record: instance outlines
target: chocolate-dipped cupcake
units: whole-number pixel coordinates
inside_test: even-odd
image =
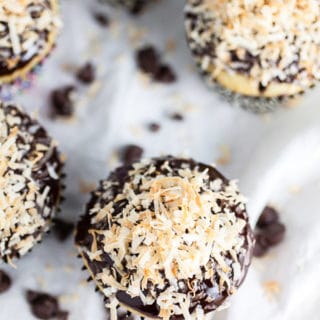
[[[213,0],[188,0],[185,9],[185,13],[187,36],[191,50],[200,69],[207,81],[211,84],[230,101],[257,112],[267,111],[312,87],[320,77],[320,2],[316,0],[307,1],[303,0],[248,1],[238,0],[225,1]]]
[[[112,5],[125,7],[123,8],[127,9],[130,13],[134,14],[138,14],[142,12],[145,8],[149,1],[145,0],[101,0],[99,1],[111,3],[110,4]]]
[[[38,66],[40,66],[54,47],[61,24],[58,6],[58,0],[0,0],[0,90],[2,98],[12,95],[11,90],[30,85]],[[12,84],[17,85],[12,87]]]
[[[187,159],[165,157],[146,160],[118,168],[108,177],[92,195],[85,214],[78,224],[76,234],[76,243],[85,266],[100,290],[106,297],[107,306],[111,311],[112,319],[116,319],[116,309],[121,306],[139,316],[161,319],[188,319],[192,316],[201,320],[206,314],[225,307],[229,296],[233,294],[243,282],[251,261],[253,243],[252,232],[249,226],[244,197],[239,193],[235,183],[226,179],[213,167]]]
[[[45,129],[35,120],[31,118],[17,107],[13,105],[0,103],[0,219],[0,260],[11,263],[13,259],[21,257],[31,249],[35,244],[41,240],[44,233],[48,231],[52,219],[60,202],[61,189],[62,163],[54,141],[48,135]]]

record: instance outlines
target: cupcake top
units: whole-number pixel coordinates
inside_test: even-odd
[[[295,94],[313,85],[320,77],[320,2],[316,0],[249,0],[232,0],[228,1],[212,0],[189,0],[186,9],[186,26],[192,49],[202,69],[214,79],[229,89],[243,94],[257,96],[274,96]]]
[[[48,225],[53,215],[60,196],[60,177],[62,166],[55,144],[38,122],[32,119],[15,106],[11,105],[5,105],[1,103],[0,108],[0,221],[0,259],[10,263],[12,258],[18,258],[31,249],[33,245],[41,239],[42,233],[48,230]]]
[[[109,299],[111,314],[119,304],[136,313],[149,317],[159,317],[163,319],[189,319],[191,314],[200,320],[205,313],[215,310],[223,305],[227,297],[234,293],[244,279],[251,259],[252,243],[252,235],[246,212],[244,197],[240,194],[234,182],[229,182],[212,167],[186,159],[167,157],[139,162],[127,167],[120,168],[111,174],[109,178],[101,183],[100,188],[94,192],[86,213],[78,225],[76,241],[85,262],[98,286]]]
[[[54,43],[55,37],[61,24],[58,13],[58,7],[57,0],[0,0],[0,77],[7,77],[13,74],[16,70],[20,70],[26,67],[38,56],[40,56],[38,63],[48,54]]]

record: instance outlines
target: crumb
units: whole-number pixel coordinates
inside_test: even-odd
[[[105,27],[109,27],[110,25],[110,21],[109,17],[105,14],[100,12],[96,12],[95,14],[94,12],[94,16],[93,14],[95,20],[100,26]]]
[[[270,298],[274,297],[276,295],[280,292],[281,286],[280,288],[280,283],[277,281],[267,281],[263,283],[263,287],[267,296]]]
[[[128,31],[130,43],[133,45],[137,44],[137,43],[141,42],[142,39],[145,38],[146,34],[147,34],[147,30],[145,29],[133,27],[129,27]]]
[[[166,64],[163,64],[159,66],[157,71],[153,79],[157,82],[163,83],[167,84],[175,82],[177,79],[177,77],[171,66],[170,66]]]
[[[84,180],[80,180],[79,183],[79,189],[80,193],[85,193],[83,194],[89,193],[93,191],[97,188],[97,186],[95,182],[89,182]]]
[[[184,116],[180,113],[179,112],[175,112],[169,115],[170,119],[174,120],[175,121],[182,121],[184,120]]]
[[[127,145],[123,147],[122,147],[120,151],[120,155],[121,159],[124,164],[130,164],[132,163],[140,160],[142,156],[144,151],[140,146],[136,145]]]
[[[53,232],[57,238],[59,240],[62,242],[66,240],[72,233],[74,230],[74,224],[72,223],[59,218],[54,218],[53,221],[54,224],[52,229],[53,231]]]
[[[49,294],[43,292],[39,292],[31,290],[27,290],[26,294],[26,298],[30,306],[31,311],[34,316],[41,319],[50,319],[54,318],[57,319],[64,320],[68,318],[68,312],[60,309],[59,303],[57,298]]]
[[[171,39],[167,40],[165,47],[166,47],[166,51],[170,53],[175,51],[177,47],[176,41],[174,39]]]
[[[225,145],[221,145],[220,148],[221,155],[220,156],[216,161],[219,165],[228,165],[231,161],[231,151],[229,146]]]
[[[0,294],[1,294],[9,290],[12,284],[11,278],[10,277],[7,273],[2,270],[0,270]]]
[[[295,185],[294,185],[289,188],[289,192],[294,195],[301,193],[302,189],[301,186]]]
[[[50,97],[53,110],[53,116],[71,117],[73,115],[74,111],[74,100],[75,87],[72,85],[67,85],[54,90],[52,92]]]
[[[161,128],[160,124],[159,124],[155,122],[152,122],[148,124],[147,127],[149,131],[154,133],[159,131]]]
[[[82,66],[77,72],[76,75],[78,80],[82,82],[84,84],[91,84],[95,80],[96,74],[96,69],[92,63],[90,62],[88,62]]]
[[[60,156],[60,160],[61,162],[65,162],[67,159],[67,155],[65,153],[61,153]]]

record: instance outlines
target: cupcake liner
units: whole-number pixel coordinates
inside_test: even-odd
[[[211,80],[211,78],[205,77],[205,81],[209,88],[213,90],[217,94],[224,100],[228,102],[231,106],[238,107],[250,112],[258,114],[262,114],[266,113],[273,112],[279,107],[283,106],[289,100],[293,99],[297,96],[284,97],[286,96],[277,97],[273,98],[259,97],[254,97],[242,95],[238,93],[229,90],[221,85],[217,82]],[[296,95],[299,96],[299,94]]]
[[[39,75],[41,74],[43,66],[51,55],[55,48],[55,43],[52,48],[48,54],[37,64],[26,74],[24,75],[17,76],[14,80],[0,84],[0,100],[6,102],[12,101],[15,97],[17,95],[21,94],[26,91],[31,90],[34,85]]]

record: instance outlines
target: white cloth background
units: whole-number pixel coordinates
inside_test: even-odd
[[[109,29],[98,26],[92,17],[92,11],[103,8],[91,0],[64,0],[62,6],[65,26],[57,48],[45,66],[33,89],[16,98],[29,111],[37,112],[41,121],[59,142],[62,150],[67,156],[67,182],[66,199],[61,216],[74,221],[83,211],[82,206],[89,197],[79,192],[79,181],[94,182],[107,176],[115,164],[111,161],[113,152],[117,147],[127,143],[136,143],[144,147],[146,156],[156,156],[161,154],[188,155],[202,162],[213,163],[221,156],[221,147],[228,147],[231,153],[230,162],[217,167],[228,177],[239,179],[240,188],[249,198],[249,213],[254,224],[261,209],[268,203],[275,205],[281,213],[281,218],[287,227],[286,239],[265,258],[254,260],[246,282],[233,299],[231,308],[214,317],[218,320],[282,320],[319,319],[317,305],[320,300],[320,231],[319,202],[320,180],[320,88],[307,94],[299,106],[291,109],[284,109],[265,117],[257,116],[229,106],[207,88],[192,67],[193,61],[186,46],[183,22],[183,0],[163,0],[138,19],[134,19],[122,12],[103,7],[113,20]],[[80,271],[81,263],[76,258],[72,239],[60,244],[51,234],[29,254],[17,263],[18,270],[4,267],[13,278],[13,285],[10,291],[0,296],[0,319],[33,320],[23,295],[24,290],[28,288],[46,291],[61,296],[62,307],[69,310],[71,320],[106,319],[101,298],[93,289],[93,285],[84,286],[83,281],[89,274]],[[63,69],[63,65],[82,65],[88,60],[93,61],[99,68],[99,81],[89,91],[100,89],[89,97],[87,88],[80,86],[79,92],[80,102],[73,121],[51,121],[48,116],[48,94],[52,88],[75,82],[73,74]],[[146,85],[135,68],[133,39],[142,36],[140,43],[152,43],[164,52],[166,41],[174,40],[177,46],[175,51],[163,54],[163,60],[172,63],[179,79],[174,85]],[[144,129],[149,120],[161,123],[161,132],[153,134]],[[179,111],[185,114],[185,122],[176,122],[168,119],[167,113]],[[266,291],[264,282],[276,281],[278,292],[271,294]]]

